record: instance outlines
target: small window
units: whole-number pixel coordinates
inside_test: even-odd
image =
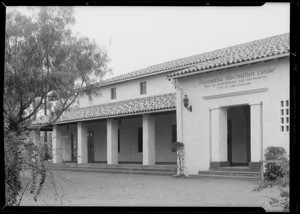
[[[281,118],[280,116],[281,120],[279,121],[281,121],[280,126],[281,124],[281,131],[284,132],[284,131],[288,132],[289,130],[289,125],[288,127],[289,121],[289,100],[284,100],[280,101],[280,103],[281,108],[280,110],[281,112]],[[285,124],[287,126],[282,126]]]
[[[143,130],[140,126],[138,129],[138,151],[139,153],[143,152]]]
[[[172,125],[172,140],[173,144],[175,142],[177,142],[177,125],[175,124],[176,125]],[[173,149],[170,151],[175,152],[176,152],[176,148],[174,146],[170,147]]]
[[[147,93],[146,88],[146,82],[141,82],[140,85],[140,94],[146,94]]]
[[[116,88],[111,88],[111,99],[116,99]]]

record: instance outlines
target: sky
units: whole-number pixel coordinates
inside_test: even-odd
[[[73,30],[83,36],[86,36],[95,41],[102,47],[107,49],[111,60],[108,66],[112,69],[112,73],[107,78],[119,75],[144,68],[153,65],[172,60],[202,53],[276,35],[290,32],[290,3],[268,3],[259,7],[194,7],[138,7],[78,6],[74,7],[75,13],[76,23]]]

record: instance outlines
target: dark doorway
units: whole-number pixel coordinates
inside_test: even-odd
[[[71,161],[73,162],[77,162],[77,145],[78,147],[77,142],[77,133],[71,133]]]
[[[229,107],[227,111],[227,132],[228,154],[228,161],[231,166],[248,165],[250,161],[250,105],[245,105],[242,106]]]
[[[89,131],[88,134],[88,140],[87,138],[88,144],[88,162],[94,162],[94,146],[93,133],[94,135],[93,131]]]

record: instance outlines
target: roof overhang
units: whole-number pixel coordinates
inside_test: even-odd
[[[109,103],[96,106],[91,106],[83,108],[74,109],[68,112],[64,112],[60,118],[55,123],[55,125],[62,124],[66,124],[76,122],[87,121],[100,120],[112,118],[120,118],[137,116],[145,114],[151,114],[166,113],[172,111],[176,111],[176,93],[168,93],[170,94],[165,94],[146,97],[129,100],[126,100],[113,103]],[[45,126],[51,119],[48,117],[42,117],[37,120],[37,122],[31,125],[30,129],[48,129],[54,125],[54,124]]]
[[[227,65],[219,67],[212,68],[208,69],[200,70],[192,72],[180,74],[173,76],[168,76],[169,81],[170,80],[173,79],[177,79],[189,76],[201,74],[216,71],[228,69],[238,67],[255,64],[257,63],[270,61],[273,60],[285,58],[290,56],[290,53],[286,53],[278,55],[267,57],[249,61],[242,62],[234,64]],[[193,66],[191,67],[196,69],[196,66]],[[184,68],[183,70],[185,70]]]

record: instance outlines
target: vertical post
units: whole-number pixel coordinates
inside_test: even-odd
[[[251,131],[250,129],[251,135],[251,146],[250,144],[251,150],[251,164],[261,164],[260,161],[262,161],[263,157],[262,146],[262,103],[258,103],[256,104],[251,104],[250,107],[250,115]]]
[[[53,128],[52,139],[53,158],[53,163],[62,163],[62,159],[61,146],[61,134],[59,129],[56,124],[55,126],[54,124]]]
[[[184,143],[183,140],[183,118],[182,95],[182,88],[181,90],[178,86],[176,93],[176,116],[177,134],[177,141],[183,143]],[[182,172],[181,165],[182,164],[180,159],[179,156],[179,151],[176,151],[177,155],[177,164],[178,168],[177,170],[177,174],[179,174]]]
[[[155,119],[153,116],[147,115],[143,115],[143,165],[155,165]]]
[[[77,123],[78,141],[78,145],[77,149],[78,149],[77,153],[78,157],[78,163],[81,164],[89,162],[87,160],[87,131],[86,126],[82,123],[84,122],[79,122]]]
[[[228,157],[227,156],[227,108],[218,108],[216,109],[211,109],[211,138],[212,162],[218,162],[219,166],[223,165],[222,164],[221,162],[227,162]]]
[[[182,108],[182,90],[178,89],[177,88],[176,99],[176,117],[177,133],[177,141],[179,142],[183,142],[183,131],[182,122],[183,124],[182,117],[182,113],[183,115]]]
[[[107,119],[107,164],[118,164],[118,121],[113,119]]]

